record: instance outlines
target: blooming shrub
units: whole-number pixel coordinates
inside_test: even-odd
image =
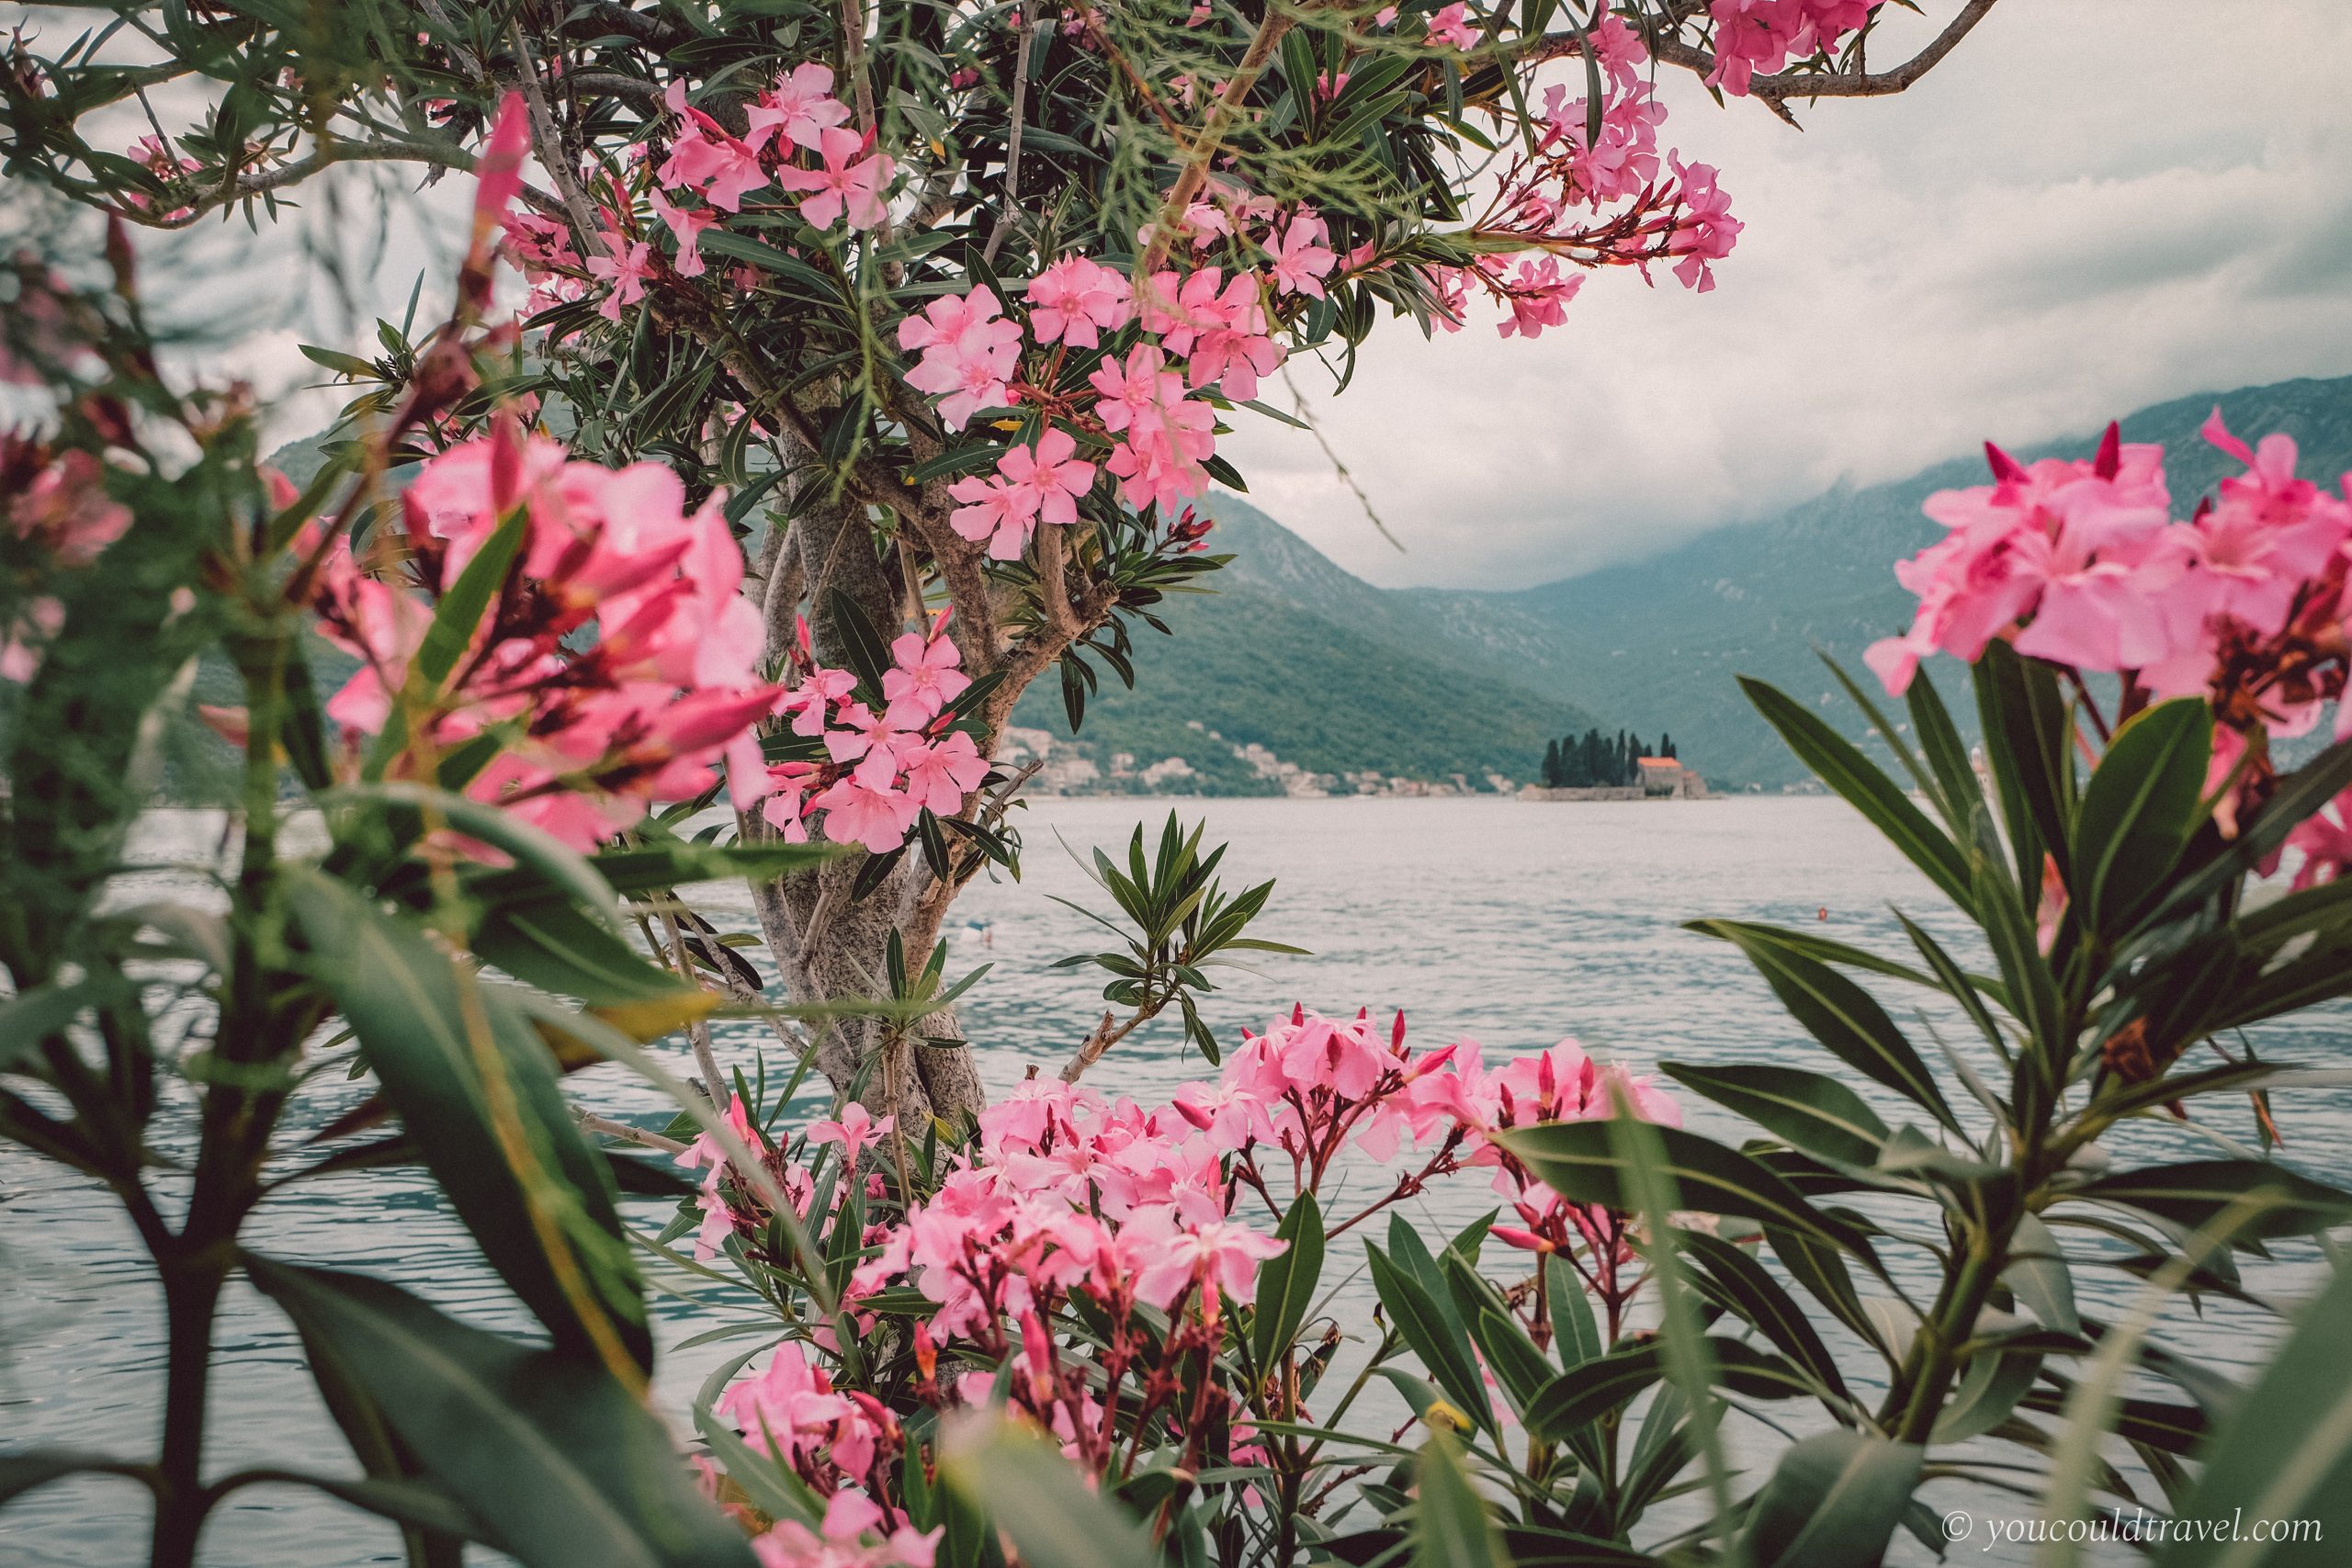
[[[823,1562],[846,1547],[922,1568],[945,1526],[931,1522],[922,1433],[944,1430],[956,1412],[1002,1409],[1054,1437],[1067,1459],[1105,1489],[1132,1482],[1139,1464],[1229,1475],[1204,1495],[1248,1514],[1288,1461],[1259,1426],[1314,1419],[1300,1401],[1338,1341],[1309,1344],[1303,1296],[1267,1301],[1269,1269],[1289,1256],[1281,1288],[1299,1292],[1297,1247],[1322,1246],[1447,1176],[1486,1165],[1532,1229],[1495,1237],[1571,1263],[1585,1280],[1606,1280],[1611,1337],[1634,1291],[1632,1215],[1565,1201],[1489,1137],[1500,1128],[1611,1116],[1620,1095],[1643,1116],[1679,1124],[1676,1105],[1649,1082],[1589,1060],[1573,1042],[1487,1070],[1473,1042],[1411,1053],[1401,1015],[1383,1032],[1365,1015],[1337,1021],[1299,1010],[1233,1052],[1216,1082],[1186,1084],[1171,1103],[1149,1109],[1068,1083],[1030,1081],[987,1110],[968,1148],[940,1151],[907,1204],[894,1186],[914,1169],[900,1129],[854,1109],[771,1149],[739,1098],[729,1114],[818,1231],[857,1237],[834,1323],[786,1342],[714,1402],[751,1454],[781,1462],[822,1506],[823,1519],[785,1517],[757,1539],[765,1562]],[[697,1257],[729,1249],[756,1275],[791,1276],[797,1259],[769,1250],[773,1217],[706,1134],[679,1158],[705,1174]],[[1327,1228],[1318,1212],[1350,1150],[1390,1167],[1411,1150],[1382,1193]],[[1549,1344],[1555,1329],[1543,1285],[1510,1309],[1532,1347]],[[760,1479],[711,1472],[715,1495],[732,1498]],[[835,1530],[844,1496],[857,1529]]]
[[[2063,1250],[2050,1228],[2098,1212],[2177,1259],[2352,1220],[2352,1197],[2266,1160],[2207,1160],[2109,1174],[2086,1151],[2124,1115],[2185,1116],[2183,1099],[2264,1083],[2277,1071],[2246,1055],[2203,1072],[2171,1071],[2189,1043],[2346,988],[2334,874],[2352,748],[2248,790],[2238,757],[2313,726],[2342,681],[2287,641],[2339,657],[2349,506],[2295,476],[2290,445],[2239,446],[2214,422],[2207,434],[2250,466],[2187,525],[2168,522],[2159,452],[2108,443],[2087,462],[1996,463],[1996,484],[1929,501],[1955,534],[1903,570],[1925,587],[1917,644],[1955,648],[1975,664],[1994,787],[1972,774],[1911,640],[1881,645],[1872,660],[1908,700],[1924,757],[1894,741],[1940,828],[1808,711],[1756,686],[1765,716],[1987,931],[1999,977],[1978,981],[1907,921],[1927,970],[1769,925],[1699,922],[1739,946],[1819,1043],[1925,1119],[1895,1129],[1841,1079],[1789,1066],[1663,1064],[1666,1075],[1765,1132],[1740,1151],[1686,1132],[1677,1100],[1567,1043],[1488,1068],[1474,1042],[1414,1053],[1403,1031],[1295,1011],[1156,1109],[1035,1080],[989,1109],[962,1147],[854,1113],[767,1152],[810,1235],[781,1247],[773,1216],[700,1142],[702,1257],[730,1256],[764,1294],[804,1288],[817,1250],[838,1260],[835,1305],[714,1401],[738,1449],[708,1479],[777,1562],[832,1551],[820,1519],[848,1495],[870,1560],[967,1562],[961,1511],[982,1506],[1027,1551],[1011,1500],[977,1488],[1013,1483],[1008,1454],[958,1459],[956,1433],[989,1411],[1047,1438],[1095,1492],[1149,1522],[1170,1558],[1323,1550],[1350,1560],[1427,1539],[1437,1477],[1464,1461],[1496,1488],[1512,1551],[1630,1554],[1635,1526],[1754,1402],[1811,1397],[1837,1427],[1791,1442],[1778,1472],[1736,1510],[1817,1509],[1843,1562],[1875,1559],[1932,1450],[1988,1439],[2050,1449],[2018,1408],[2051,1408],[2074,1381],[2044,1365],[2097,1354],[2099,1325],[2065,1284],[1962,1264],[1962,1255],[2055,1261],[2064,1276],[2129,1260]],[[1326,1398],[1345,1319],[1317,1331],[1328,1244],[1435,1184],[1486,1170],[1505,1208],[1441,1245],[1398,1217],[1364,1253],[1381,1311],[1350,1386]],[[1900,1028],[1843,968],[1931,986],[1978,1019],[2001,1077],[1972,1077],[1986,1118],[1963,1120]],[[1910,1301],[1883,1255],[1919,1242],[1821,1200],[1849,1190],[1931,1207],[1951,1237],[1936,1302]],[[1415,1498],[1376,1473],[1385,1450],[1360,1401],[1375,1378],[1395,1388],[1425,1434]],[[2275,867],[2282,844],[2305,851],[2295,893],[2255,916],[2184,920],[2182,899],[2235,899],[2234,878]],[[2141,1401],[2124,1430],[2165,1466],[2217,1440],[2197,1406]],[[2110,656],[2116,625],[2143,613],[2177,643],[2178,697]],[[1886,1394],[1872,1409],[1807,1317],[1826,1312],[1885,1362]],[[2273,694],[2293,678],[2306,707],[2265,721],[2233,750],[2233,693]],[[2028,742],[2072,773],[2066,680],[2093,765],[2086,781],[2045,783],[2018,761]],[[1828,1476],[1864,1471],[1891,1489],[1879,1506],[1828,1505]],[[2121,673],[2124,707],[2110,729],[2081,676]],[[1659,1384],[1633,1456],[1617,1451],[1633,1391]],[[1953,870],[1961,832],[2001,847],[2003,861]],[[790,1493],[758,1468],[789,1426]],[[1845,1258],[1897,1294],[1865,1308]],[[2039,570],[2086,531],[2072,578]],[[1758,1561],[1819,1561],[1802,1534]],[[1327,1221],[1345,1171],[1357,1188],[1374,1186]],[[2057,1515],[2087,1506],[2085,1483],[2045,1503]]]
[[[765,775],[752,726],[775,709],[784,692],[758,678],[763,629],[755,608],[739,595],[742,554],[713,501],[687,514],[682,484],[668,468],[649,462],[616,471],[568,459],[561,446],[507,423],[425,462],[401,497],[408,585],[367,570],[344,535],[320,548],[312,597],[324,633],[363,664],[326,704],[326,715],[345,728],[356,768],[361,738],[380,736],[397,716],[412,757],[394,774],[468,746],[489,754],[466,788],[585,851],[639,822],[651,801],[694,799],[713,784],[712,764],[723,755],[741,786]],[[435,682],[413,669],[428,636],[465,638],[448,671]],[[452,622],[435,609],[480,602],[478,620]]]
[[[571,460],[620,473],[657,461],[677,475],[681,520],[716,510],[746,552],[742,581],[763,623],[754,664],[697,678],[597,676],[589,652],[501,631],[502,656],[547,658],[590,683],[548,729],[465,786],[584,846],[702,801],[721,759],[741,837],[854,845],[856,863],[808,867],[755,900],[761,931],[801,1002],[831,1002],[882,971],[888,942],[925,953],[960,887],[1021,855],[1012,775],[984,766],[1023,693],[1050,675],[1076,728],[1106,675],[1133,683],[1142,632],[1169,630],[1159,606],[1219,568],[1199,504],[1211,484],[1245,488],[1225,439],[1234,423],[1298,401],[1302,355],[1344,387],[1384,316],[1452,333],[1480,315],[1513,339],[1565,329],[1587,276],[1609,272],[1704,292],[1740,233],[1717,171],[1670,138],[1657,73],[1679,69],[1791,118],[1792,98],[1900,91],[1974,27],[1982,4],[1957,5],[1936,42],[1892,73],[1862,62],[1881,8],[1869,1],[1317,6],[1074,1],[834,12],[729,0],[585,6],[542,16],[394,1],[380,28],[322,30],[283,18],[179,25],[176,12],[53,55],[36,36],[9,42],[1,72],[12,167],[126,223],[172,231],[241,204],[254,217],[332,210],[286,197],[322,171],[473,170],[482,185],[456,324],[424,336],[385,321],[367,358],[327,345],[305,350],[353,389],[351,431],[399,422],[379,449],[397,468],[489,438],[499,410],[563,444]],[[234,115],[175,131],[156,118],[127,158],[111,116],[126,70],[233,83]],[[891,1110],[968,1121],[985,1098],[967,1053],[895,1040]],[[879,690],[901,636],[947,640],[976,695],[926,715]],[[489,688],[425,721],[429,750],[457,757],[480,724],[527,725]],[[847,671],[860,682],[811,734],[754,694]],[[887,1031],[870,1022],[827,1030],[816,1070],[845,1088]],[[528,285],[511,317],[491,287],[494,246]],[[356,558],[360,576],[390,581],[401,544]],[[418,617],[401,622],[369,657],[398,663]],[[389,775],[416,784],[441,765],[420,750]]]
[[[2335,738],[2352,734],[2352,708],[2342,704],[2347,664],[2346,566],[2352,545],[2352,479],[2335,494],[2297,476],[2295,441],[2275,433],[2252,449],[2228,431],[2217,408],[2201,433],[2211,445],[2246,466],[2182,521],[2174,519],[2160,446],[2125,446],[2112,424],[2093,460],[2042,459],[2025,466],[1988,445],[1995,484],[1931,495],[1926,510],[1951,533],[1896,570],[1921,604],[1910,632],[1872,645],[1864,657],[1893,695],[1905,692],[1922,657],[1938,649],[1973,662],[1996,637],[2069,674],[2103,732],[2109,725],[2080,684],[2084,673],[2120,677],[2112,723],[2126,724],[2153,703],[2188,696],[2205,700],[2216,719],[2207,791],[2218,796],[2217,818],[2226,831],[2268,797],[2275,784],[2277,744],[2312,733],[2335,701]],[[2326,818],[2312,818],[2289,840],[2305,852],[2298,886],[2331,878],[2341,864],[2338,831]]]

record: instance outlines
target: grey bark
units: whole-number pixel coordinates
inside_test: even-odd
[[[865,857],[848,856],[815,870],[752,886],[758,923],[795,1000],[812,1004],[855,1001],[887,991],[887,950],[891,932],[900,931],[909,966],[919,970],[936,941],[944,902],[923,897],[933,878],[922,856],[910,853],[861,901],[851,897]],[[925,1038],[961,1040],[956,1015],[950,1010],[928,1015],[910,1030],[874,1018],[844,1017],[811,1022],[818,1068],[839,1092],[850,1093],[878,1114],[897,1114],[910,1133],[934,1115],[954,1123],[978,1114],[987,1100],[968,1046],[922,1044]],[[839,588],[879,627],[898,624],[901,586],[874,549],[864,505],[845,498],[808,507],[795,518],[790,536],[767,560],[772,584],[792,573],[806,589],[795,593],[763,592],[772,653],[788,646],[794,616],[806,603],[814,648],[820,661],[840,666],[842,641],[830,611],[829,592]],[[765,824],[747,819],[746,836],[764,835]]]

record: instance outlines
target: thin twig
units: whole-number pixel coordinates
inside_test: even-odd
[[[1116,1024],[1113,1013],[1106,1011],[1072,1059],[1061,1071],[1060,1077],[1065,1084],[1076,1084],[1085,1071],[1103,1055],[1110,1047],[1123,1039],[1143,1021],[1146,1014],[1140,1010],[1123,1024]]]
[[[1015,32],[1018,42],[1011,104],[1002,204],[992,232],[983,251],[984,259],[992,265],[1005,239],[1011,234],[1018,209],[1021,160],[1031,58],[1036,41],[1030,29],[1028,0],[1022,0],[1016,13]]]
[[[841,0],[844,70],[851,79],[861,133],[871,140],[876,129],[876,108],[872,87],[865,62],[865,36],[866,21],[864,0]]]
[[[1219,92],[1154,223],[1149,243],[1136,272],[1139,277],[1148,277],[1159,269],[1181,229],[1185,214],[1205,183],[1210,166],[1243,110],[1244,102],[1271,61],[1276,48],[1295,24],[1295,17],[1277,5],[1269,8],[1235,71]]]
[[[592,208],[582,190],[539,82],[537,64],[519,22],[510,24],[510,37],[516,52],[520,85],[531,118],[541,162],[554,178],[576,232],[578,248],[585,255],[598,229]]]
[[[687,1144],[575,1107],[574,1116],[579,1124],[586,1131],[674,1156],[685,1152]]]
[[[1342,483],[1354,496],[1364,513],[1383,537],[1402,554],[1407,549],[1390,530],[1377,513],[1366,492],[1331,446],[1285,364],[1280,373],[1291,394],[1296,414],[1311,434]]]

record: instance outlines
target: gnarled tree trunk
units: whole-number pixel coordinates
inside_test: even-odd
[[[910,853],[862,899],[852,896],[865,857],[849,855],[822,867],[752,886],[757,919],[794,1000],[809,1005],[860,1000],[884,991],[888,939],[899,932],[910,967],[920,968],[934,944],[956,888],[941,884],[922,854]],[[822,663],[842,665],[841,630],[834,625],[829,593],[838,589],[881,628],[900,625],[909,593],[897,562],[877,558],[865,503],[845,495],[803,508],[782,537],[772,537],[763,556],[766,581],[757,583],[768,621],[768,654],[779,660],[789,648],[798,615],[807,614],[816,655]],[[926,1016],[911,1028],[883,1019],[848,1016],[813,1022],[817,1067],[835,1088],[912,1129],[933,1115],[955,1123],[976,1115],[988,1100],[968,1045],[923,1043],[962,1040],[956,1018],[952,1009]],[[986,746],[991,750],[1016,693],[988,705]],[[974,648],[959,636],[967,660],[984,670],[998,662],[995,647]],[[749,838],[771,833],[763,820],[746,818],[742,829]],[[993,638],[994,615],[973,616]]]

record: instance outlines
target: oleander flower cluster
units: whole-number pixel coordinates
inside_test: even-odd
[[[765,768],[752,728],[786,694],[757,675],[764,634],[755,607],[740,594],[744,558],[715,494],[689,513],[683,483],[666,465],[639,462],[616,470],[570,459],[563,447],[503,414],[489,436],[459,445],[424,463],[401,497],[402,530],[379,529],[357,553],[341,532],[321,552],[311,596],[323,633],[361,664],[326,705],[355,761],[367,739],[398,725],[389,776],[430,776],[451,753],[476,747],[488,753],[465,787],[469,795],[507,808],[568,844],[585,850],[636,824],[654,802],[692,799],[712,787],[722,758],[740,805],[749,808]],[[479,600],[452,595],[485,551],[491,556]],[[419,664],[430,639],[453,641],[437,668]]]
[[[1583,1251],[1588,1277],[1616,1281],[1630,1258],[1625,1216],[1566,1205],[1487,1139],[1501,1128],[1615,1114],[1618,1089],[1640,1117],[1679,1125],[1679,1111],[1647,1081],[1592,1061],[1571,1041],[1487,1070],[1472,1041],[1413,1052],[1401,1016],[1384,1032],[1365,1014],[1333,1020],[1298,1009],[1230,1054],[1217,1080],[1185,1084],[1170,1103],[1151,1108],[1057,1080],[1030,1080],[981,1114],[976,1138],[910,1209],[885,1222],[861,1218],[886,1210],[898,1127],[854,1106],[806,1130],[796,1163],[755,1129],[738,1100],[729,1117],[805,1218],[814,1192],[831,1192],[832,1218],[859,1225],[860,1254],[842,1298],[861,1346],[887,1342],[884,1316],[912,1312],[910,1404],[894,1410],[850,1386],[830,1325],[783,1345],[717,1404],[757,1451],[778,1456],[824,1498],[854,1488],[856,1530],[782,1526],[762,1538],[766,1562],[810,1562],[844,1551],[921,1568],[927,1548],[904,1512],[910,1410],[1003,1407],[1053,1438],[1087,1474],[1115,1481],[1140,1430],[1154,1430],[1192,1466],[1250,1461],[1256,1438],[1226,1358],[1255,1302],[1261,1269],[1286,1246],[1271,1232],[1301,1193],[1330,1192],[1344,1151],[1381,1170],[1382,1183],[1329,1228],[1334,1237],[1455,1172],[1488,1166],[1528,1229],[1497,1228],[1495,1237],[1535,1253]],[[772,1217],[706,1136],[681,1161],[704,1172],[699,1258],[730,1246],[763,1258]]]
[[[673,81],[662,98],[669,120],[666,154],[639,158],[633,177],[603,179],[594,254],[579,255],[568,224],[534,212],[505,217],[506,250],[532,287],[525,314],[601,292],[598,314],[617,322],[623,309],[645,299],[647,286],[665,275],[699,278],[708,268],[700,248],[705,231],[746,209],[746,198],[762,190],[777,194],[755,209],[792,211],[816,230],[867,231],[884,222],[896,162],[873,148],[871,137],[846,127],[852,110],[832,94],[833,72],[826,65],[804,62],[751,97],[741,112],[745,126],[740,136],[690,101],[684,82]],[[656,224],[674,240],[674,256],[652,242]]]
[[[1620,18],[1608,16],[1589,30],[1588,44],[1601,84],[1599,99],[1558,83],[1546,86],[1531,148],[1515,152],[1498,183],[1497,197],[1474,230],[1486,250],[1468,266],[1424,268],[1442,301],[1439,324],[1458,331],[1473,292],[1484,292],[1511,313],[1498,328],[1501,335],[1532,337],[1565,323],[1565,310],[1582,284],[1582,268],[1631,265],[1645,273],[1652,261],[1671,261],[1678,281],[1701,293],[1714,288],[1712,263],[1729,254],[1741,230],[1713,167],[1668,152],[1661,164],[1657,136],[1668,112],[1657,98],[1642,37]]]
[[[762,816],[789,841],[804,841],[813,822],[834,843],[858,843],[877,855],[903,847],[924,810],[952,816],[990,772],[956,702],[972,684],[960,669],[961,654],[945,634],[949,613],[941,612],[922,633],[906,632],[891,643],[892,666],[883,672],[879,690],[863,689],[855,673],[816,664],[805,620],[798,627],[796,683],[777,705],[794,736],[820,743],[816,754],[767,764],[758,792]]]
[[[28,579],[34,587],[0,634],[0,679],[19,683],[30,682],[39,671],[47,645],[63,627],[67,606],[55,593],[42,590],[51,572],[87,569],[130,527],[131,513],[107,494],[102,463],[87,452],[72,449],[58,451],[42,442],[13,432],[0,430],[0,497],[5,497],[5,526],[10,544],[8,567]]]
[[[1848,37],[1867,26],[1884,0],[1711,0],[1712,39],[1716,65],[1704,80],[1731,96],[1747,96],[1754,74],[1778,73],[1792,62],[1816,57],[1838,59]]]
[[[2274,433],[2252,447],[2229,431],[2217,408],[2201,431],[2207,442],[2245,467],[2179,520],[2165,478],[2162,446],[2124,443],[2112,424],[2092,460],[2046,458],[2024,464],[1988,444],[1994,484],[1933,494],[1924,507],[1949,533],[1895,570],[1920,603],[1910,631],[1872,645],[1864,657],[1892,694],[1904,693],[1923,657],[1940,650],[1973,663],[1996,638],[2070,672],[2120,678],[2119,723],[2157,700],[2204,697],[2216,721],[2209,793],[2218,796],[2216,817],[2227,832],[2267,796],[2275,777],[2274,746],[2313,732],[2335,703],[2334,737],[2352,735],[2352,708],[2342,703],[2347,671],[2347,560],[2352,560],[2352,474],[2333,491],[2298,475],[2295,441]],[[2291,841],[2305,852],[2298,881],[2330,880],[2352,857],[2342,801],[2334,814],[2306,820]]]
[[[935,299],[896,329],[899,347],[917,357],[907,384],[931,396],[946,428],[957,431],[988,413],[1031,413],[1037,434],[998,453],[991,472],[969,474],[953,484],[955,530],[1001,561],[1019,559],[1038,527],[1077,523],[1080,503],[1106,474],[1125,505],[1170,513],[1206,490],[1218,426],[1215,399],[1246,403],[1285,358],[1271,327],[1268,302],[1285,295],[1323,296],[1323,282],[1339,265],[1322,220],[1304,206],[1288,209],[1224,190],[1191,209],[1182,226],[1193,250],[1234,236],[1266,261],[1261,269],[1208,265],[1162,267],[1136,286],[1119,269],[1081,254],[1059,257],[1029,280],[1017,315],[986,285]],[[1080,439],[1100,461],[1080,455]]]

